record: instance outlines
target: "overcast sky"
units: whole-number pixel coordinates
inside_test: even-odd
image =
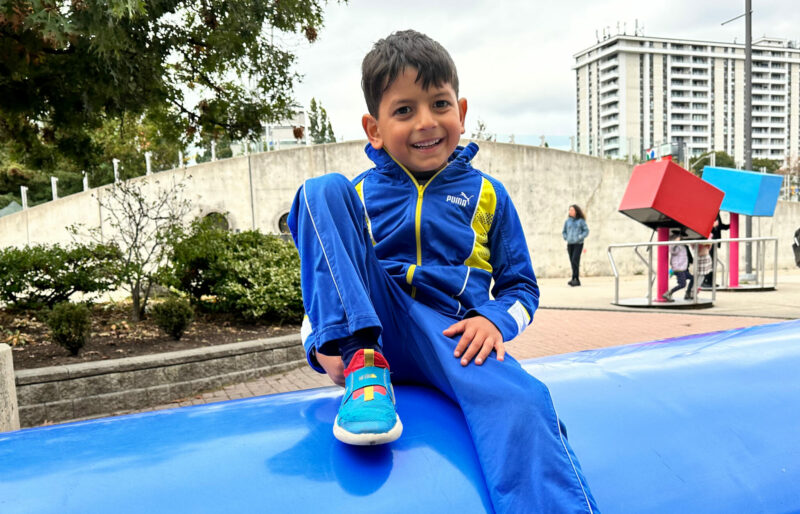
[[[296,90],[296,99],[306,106],[314,96],[326,109],[338,139],[363,139],[360,118],[366,110],[360,86],[360,63],[374,42],[394,31],[410,28],[426,33],[448,49],[458,68],[460,83],[460,95],[468,99],[467,134],[475,130],[478,119],[482,119],[490,132],[500,133],[499,141],[506,141],[508,134],[515,134],[517,142],[539,143],[538,135],[569,136],[575,134],[575,91],[574,54],[596,43],[595,33],[608,26],[614,34],[625,26],[632,35],[637,18],[646,36],[733,42],[744,42],[744,17],[721,27],[722,22],[744,13],[745,1],[697,0],[678,0],[649,2],[626,0],[588,1],[583,0],[511,1],[352,0],[346,4],[331,4],[326,9],[325,24],[316,43],[297,46],[298,70],[305,77]],[[763,35],[800,40],[800,3],[796,0],[753,0],[753,40]]]

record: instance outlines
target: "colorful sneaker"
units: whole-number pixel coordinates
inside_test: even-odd
[[[402,432],[402,424],[395,410],[395,400],[387,361],[381,354],[371,349],[357,351],[344,371],[346,379],[346,389],[333,428],[334,435],[339,441],[353,445],[373,445],[389,443],[399,438]]]

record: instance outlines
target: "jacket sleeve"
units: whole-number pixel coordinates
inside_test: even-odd
[[[494,283],[491,293],[494,298],[468,312],[465,317],[480,315],[490,320],[500,331],[504,341],[510,341],[525,330],[531,322],[539,303],[539,290],[521,224],[517,212],[504,189],[498,200],[498,208],[489,234],[490,258]]]
[[[567,240],[567,228],[568,220],[565,220],[562,230],[562,236],[565,241]]]
[[[581,219],[581,230],[580,239],[582,240],[586,238],[589,234],[589,230],[588,225],[585,221],[585,220]]]

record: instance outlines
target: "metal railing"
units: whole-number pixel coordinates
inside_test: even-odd
[[[755,255],[757,260],[756,265],[756,282],[762,288],[766,287],[766,247],[768,242],[774,242],[773,277],[771,287],[776,287],[777,283],[778,243],[778,237],[752,237],[750,238],[737,238],[694,240],[662,241],[655,241],[635,243],[613,244],[608,246],[607,253],[614,274],[615,284],[614,303],[619,304],[619,272],[612,252],[616,249],[623,248],[633,248],[636,255],[645,265],[647,270],[647,306],[653,306],[653,286],[656,276],[656,271],[653,266],[653,247],[665,246],[686,245],[690,246],[694,257],[693,268],[693,274],[695,278],[695,287],[697,287],[697,280],[702,280],[697,274],[698,263],[697,250],[700,244],[713,244],[722,243],[727,245],[729,255],[730,251],[729,244],[735,242],[747,244],[756,243]],[[712,303],[716,298],[716,289],[717,267],[722,266],[724,284],[727,288],[728,279],[725,273],[726,267],[723,260],[719,258],[719,251],[714,251],[712,267]],[[640,247],[646,247],[647,258],[640,253]],[[698,295],[693,293],[693,300],[696,305],[698,301]]]

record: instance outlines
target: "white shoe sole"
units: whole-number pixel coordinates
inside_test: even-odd
[[[338,425],[338,415],[333,426],[333,433],[335,438],[346,444],[361,446],[367,446],[384,444],[392,442],[398,439],[402,433],[403,427],[398,415],[396,418],[396,422],[394,426],[390,431],[383,433],[369,433],[357,434],[346,431]]]

